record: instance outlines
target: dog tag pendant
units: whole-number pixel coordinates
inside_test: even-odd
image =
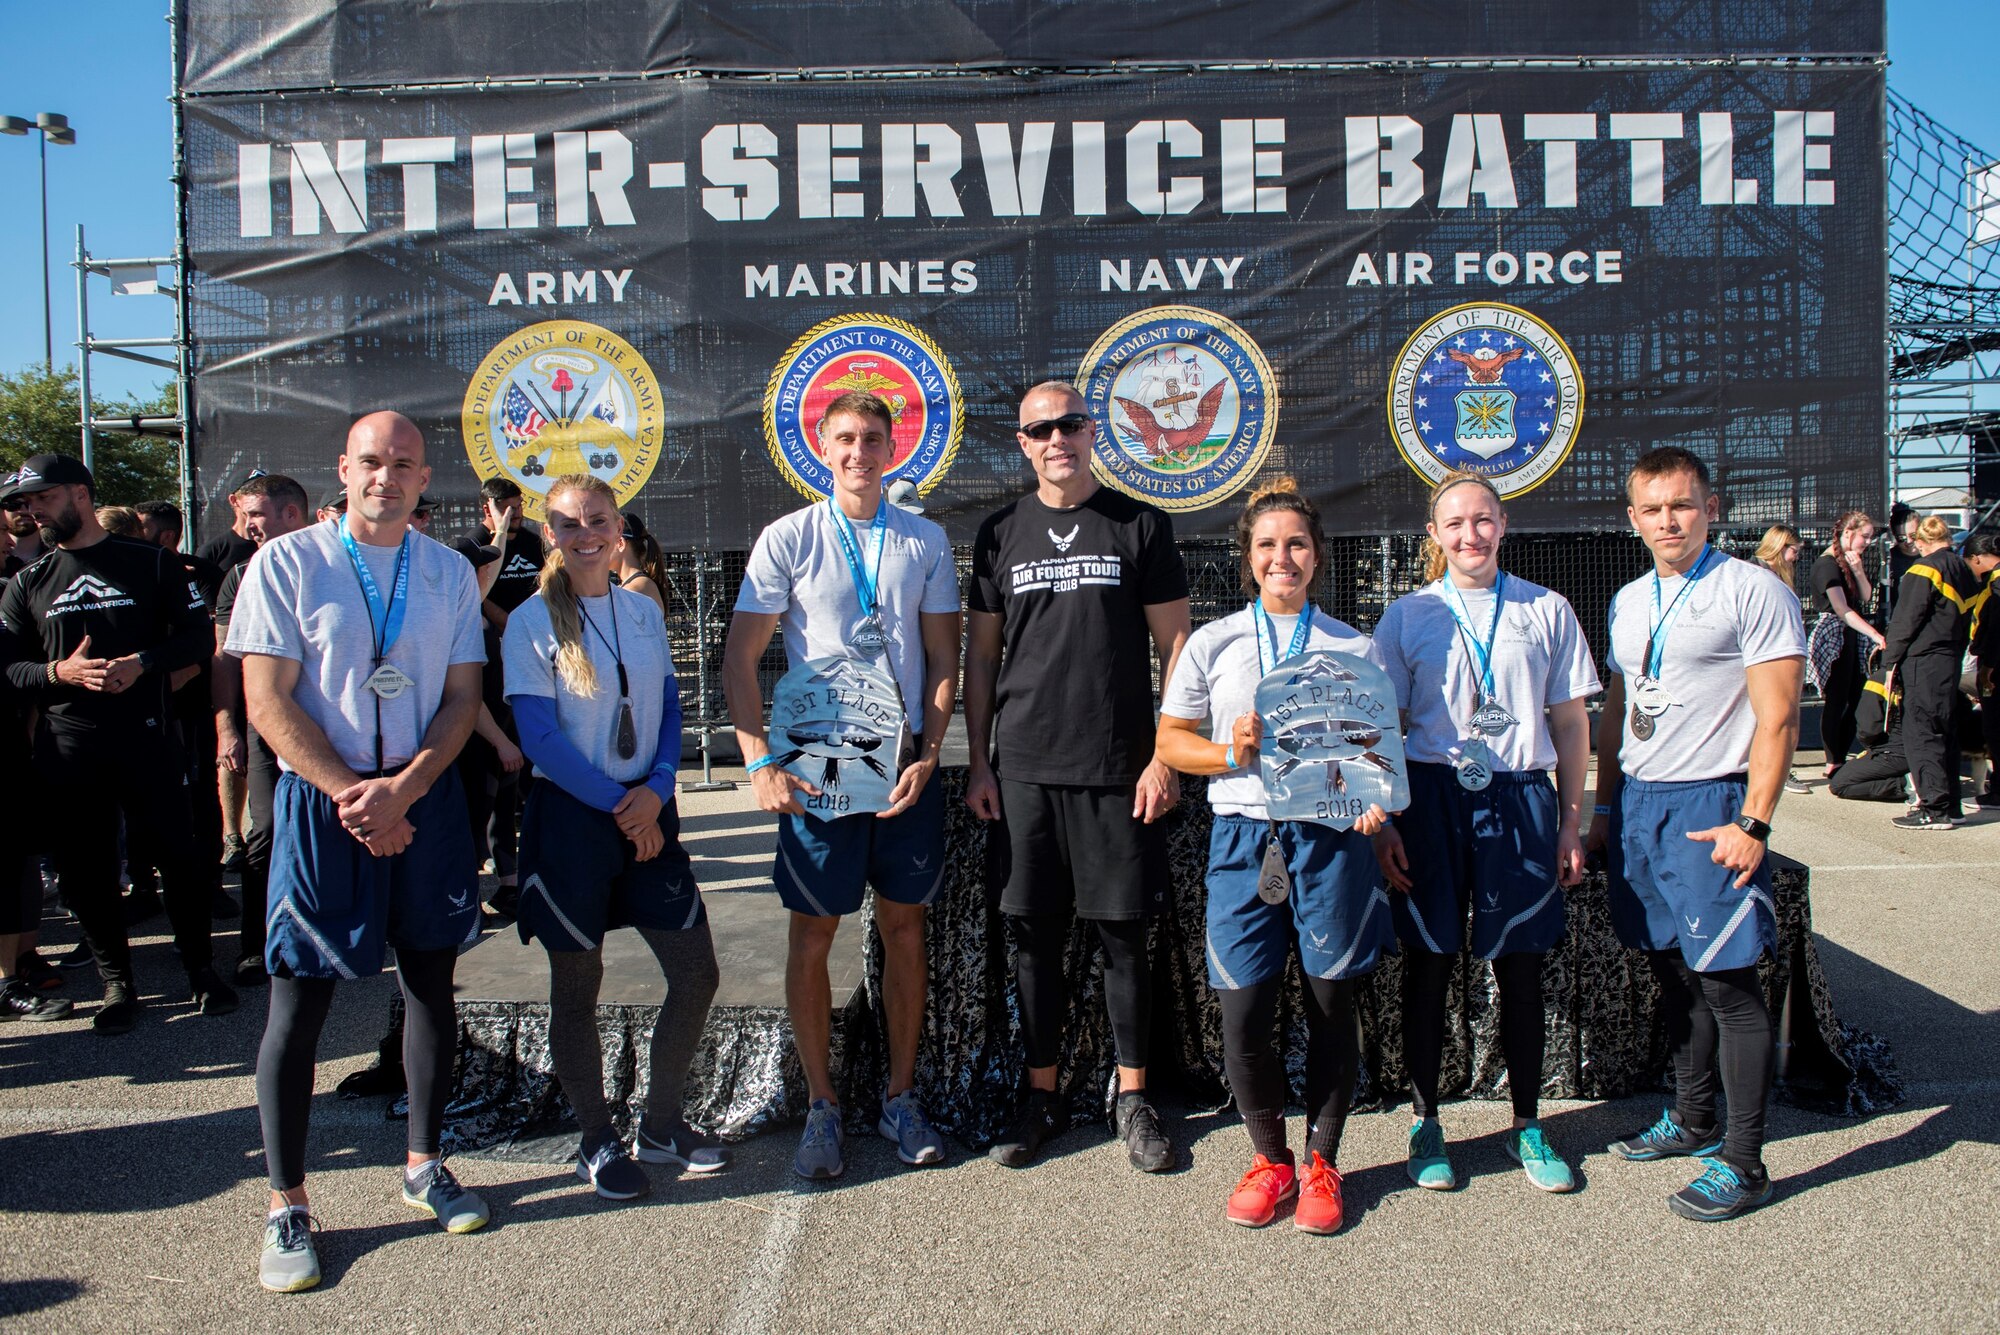
[[[614,751],[620,760],[630,760],[637,754],[636,728],[630,699],[621,699],[614,734]]]
[[[1265,848],[1257,886],[1259,899],[1266,904],[1276,905],[1284,903],[1289,896],[1291,881],[1274,825]]]
[[[1630,712],[1630,729],[1636,740],[1643,741],[1649,740],[1654,734],[1656,729],[1656,719],[1645,711],[1635,702]]]
[[[1474,739],[1463,748],[1457,767],[1457,779],[1461,787],[1470,792],[1477,792],[1485,789],[1492,782],[1492,767],[1490,750],[1482,740]]]

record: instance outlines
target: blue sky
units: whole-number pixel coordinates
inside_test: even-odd
[[[167,0],[84,0],[64,6],[0,0],[0,113],[32,117],[43,110],[66,113],[79,132],[77,146],[49,148],[48,201],[56,363],[75,360],[75,285],[70,267],[76,224],[84,224],[91,253],[104,258],[167,254],[173,237]],[[1891,84],[1944,123],[2000,157],[2000,103],[1990,95],[1993,53],[2000,48],[2000,0],[1889,0]],[[37,136],[0,138],[0,194],[13,206],[0,212],[0,370],[14,371],[42,356],[41,246],[37,208]],[[93,324],[100,336],[171,334],[171,303],[162,297],[111,297],[101,278],[92,287]],[[113,394],[149,391],[162,377],[151,368],[100,357],[92,360],[99,385]]]

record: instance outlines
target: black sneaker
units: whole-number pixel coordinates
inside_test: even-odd
[[[190,975],[189,984],[193,1002],[201,1014],[209,1016],[227,1015],[237,1009],[239,1002],[238,994],[223,981],[212,967],[203,967]]]
[[[619,1201],[634,1199],[649,1192],[651,1184],[643,1170],[628,1157],[624,1144],[614,1133],[602,1133],[596,1146],[579,1146],[576,1175],[602,1198]]]
[[[406,1077],[402,1064],[384,1065],[379,1064],[353,1073],[341,1080],[336,1087],[336,1092],[341,1099],[354,1099],[377,1096],[397,1096],[406,1091]]]
[[[1652,1126],[1632,1136],[1611,1143],[1609,1150],[1628,1160],[1643,1162],[1672,1157],[1704,1157],[1718,1153],[1723,1143],[1723,1134],[1719,1128],[1703,1132],[1691,1131],[1679,1123],[1673,1109],[1666,1109]]]
[[[1054,1108],[1055,1096],[1053,1092],[1030,1087],[1023,1095],[1017,1122],[989,1150],[989,1158],[1012,1169],[1026,1167],[1035,1160],[1043,1143],[1058,1134]]]
[[[231,835],[224,838],[224,856],[220,864],[222,869],[228,872],[240,873],[247,869],[247,846],[240,836]]]
[[[241,917],[241,909],[236,902],[225,890],[218,886],[214,889],[210,912],[211,919],[218,921],[231,921]]]
[[[120,1035],[129,1032],[137,1022],[142,1006],[129,984],[113,983],[106,986],[103,1002],[91,1021],[95,1032],[106,1035]]]
[[[1141,1171],[1156,1173],[1165,1171],[1174,1165],[1173,1147],[1161,1129],[1156,1111],[1146,1099],[1143,1091],[1133,1091],[1119,1095],[1116,1107],[1118,1137],[1125,1143],[1130,1162]]]
[[[60,990],[65,980],[60,970],[36,952],[30,951],[18,957],[16,963],[16,976],[33,991],[44,992]]]
[[[72,1013],[73,1003],[66,998],[37,995],[22,979],[8,979],[0,988],[0,1021],[21,1020],[44,1022],[65,1019]]]
[[[1917,808],[1900,817],[1892,818],[1891,825],[1899,829],[1909,831],[1950,830],[1954,823],[1947,817],[1941,817],[1921,808]]]
[[[94,963],[94,955],[87,940],[79,940],[72,948],[57,960],[62,968],[80,968]]]
[[[237,987],[259,987],[268,984],[269,977],[263,957],[259,955],[249,955],[238,959],[233,971],[233,981]]]

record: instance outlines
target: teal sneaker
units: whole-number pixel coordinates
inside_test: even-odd
[[[1553,1193],[1564,1193],[1574,1190],[1575,1182],[1571,1167],[1548,1144],[1538,1123],[1532,1123],[1526,1127],[1509,1130],[1503,1137],[1503,1147],[1510,1160],[1523,1168],[1531,1185],[1540,1190]]]
[[[1669,1157],[1705,1157],[1715,1155],[1721,1148],[1725,1139],[1719,1127],[1700,1132],[1690,1130],[1679,1123],[1672,1108],[1666,1108],[1655,1123],[1635,1135],[1611,1143],[1609,1149],[1625,1159],[1638,1162],[1647,1162]]]
[[[1457,1186],[1456,1174],[1447,1153],[1444,1135],[1437,1118],[1427,1118],[1413,1124],[1410,1134],[1407,1170],[1410,1178],[1415,1184],[1428,1190],[1447,1191]]]
[[[490,1219],[490,1211],[481,1197],[461,1184],[440,1158],[426,1162],[412,1177],[406,1169],[402,1177],[404,1203],[435,1218],[446,1233],[467,1234],[485,1227]]]
[[[316,1224],[304,1207],[291,1207],[268,1216],[259,1268],[259,1283],[271,1292],[292,1293],[310,1289],[321,1283],[321,1272],[311,1233]]]
[[[1669,1198],[1669,1207],[1679,1216],[1700,1222],[1716,1222],[1734,1218],[1768,1201],[1773,1193],[1773,1186],[1767,1174],[1752,1182],[1739,1169],[1718,1158],[1708,1157],[1701,1160],[1704,1170],[1701,1176]]]

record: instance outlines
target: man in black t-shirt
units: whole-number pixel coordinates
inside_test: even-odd
[[[518,777],[522,762],[512,716],[504,697],[501,642],[509,614],[538,590],[545,547],[540,532],[524,521],[522,491],[516,482],[503,476],[481,481],[483,525],[474,525],[451,543],[478,569],[489,559],[483,548],[499,550],[499,569],[482,604],[487,658],[483,681],[484,714],[458,759],[476,846],[494,861],[499,886],[491,907],[510,916],[518,897],[515,860],[515,828],[520,792]]]
[[[1168,883],[1163,829],[1155,823],[1178,798],[1178,780],[1152,753],[1155,730],[1154,654],[1164,683],[1190,631],[1187,583],[1167,515],[1144,503],[1098,485],[1088,466],[1095,425],[1080,394],[1067,383],[1049,382],[1031,388],[1021,403],[1017,441],[1038,478],[1036,490],[986,519],[974,543],[964,705],[972,749],[967,801],[979,818],[1004,822],[989,839],[1000,906],[1017,949],[1016,973],[1028,1073],[1019,1122],[991,1151],[995,1160],[1016,1168],[1032,1162],[1043,1140],[1061,1128],[1055,1083],[1069,1002],[1064,984],[1064,956],[1074,916],[1092,920],[1105,950],[1105,995],[1118,1050],[1117,1130],[1135,1167],[1158,1172],[1172,1166],[1173,1151],[1144,1092],[1151,1011],[1146,919],[1166,906]]]
[[[251,469],[227,497],[231,512],[231,527],[202,546],[196,556],[218,569],[217,582],[231,570],[247,561],[258,546],[249,533],[239,499],[254,480],[267,476],[262,468]],[[204,589],[206,593],[213,597],[213,590]]]
[[[194,1001],[204,1015],[233,1011],[238,998],[213,971],[208,899],[196,862],[183,764],[167,705],[167,678],[207,657],[212,625],[199,591],[176,559],[155,545],[108,536],[94,519],[94,479],[81,463],[65,456],[39,454],[25,462],[8,494],[27,497],[49,555],[15,577],[0,600],[0,668],[43,709],[35,749],[37,776],[47,798],[49,837],[66,901],[78,919],[105,981],[105,1002],[93,1020],[100,1033],[123,1033],[135,1023],[139,1007],[118,884],[118,819],[122,810],[129,838],[151,851],[160,871],[166,906]]]

